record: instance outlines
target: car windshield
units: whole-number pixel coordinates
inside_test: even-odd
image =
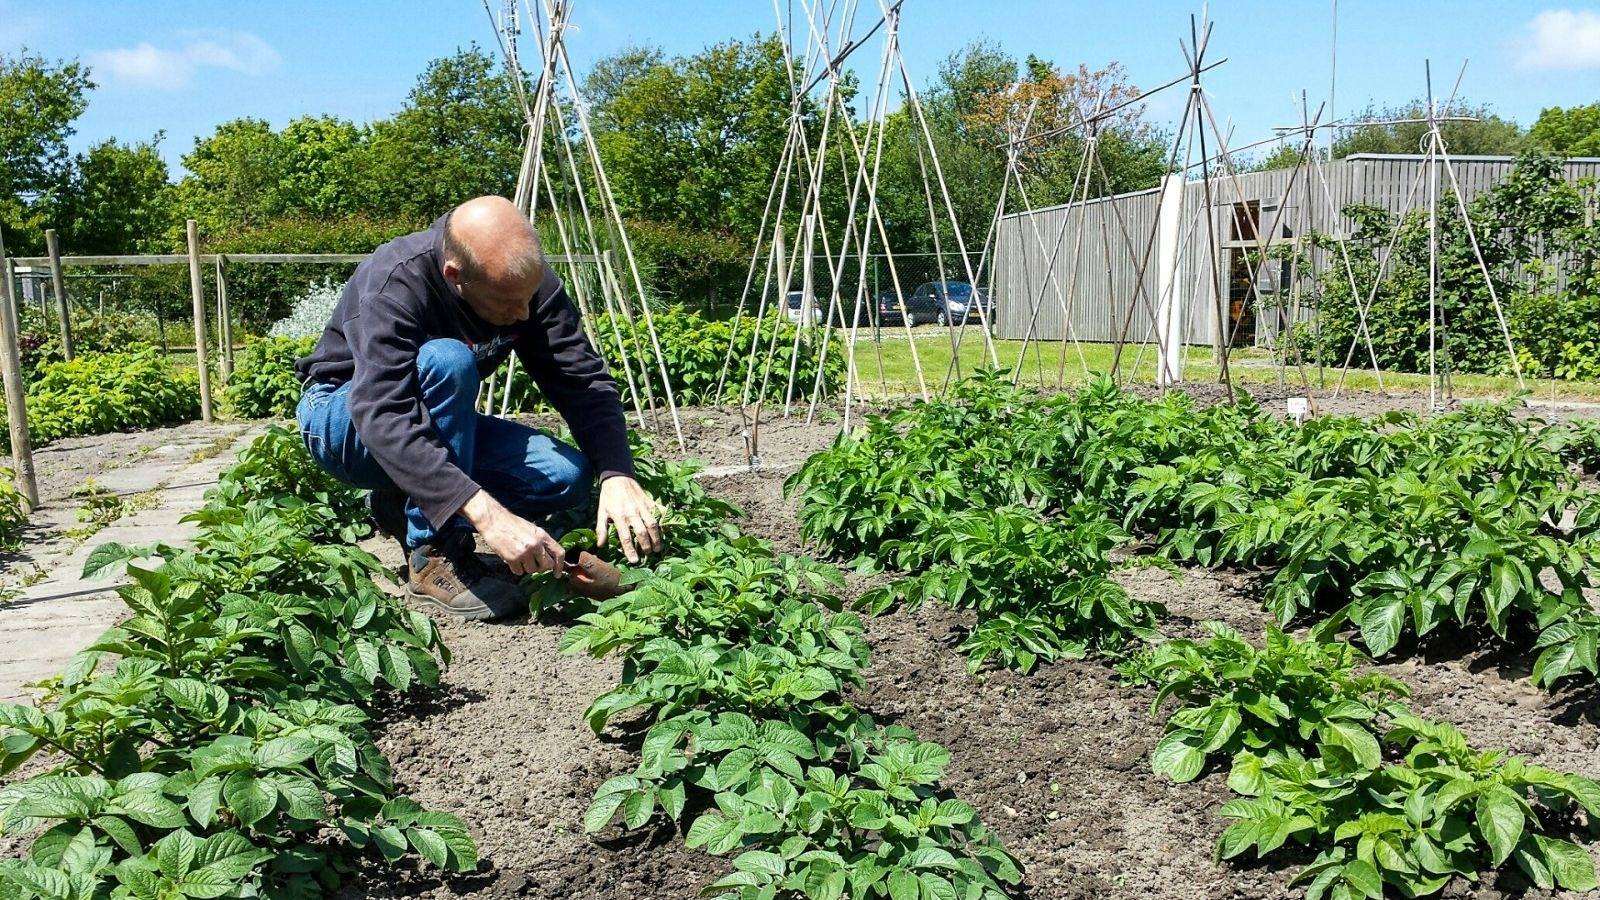
[[[955,298],[963,298],[971,295],[972,289],[971,285],[966,283],[946,283],[944,289],[948,296]]]
[[[801,307],[801,294],[790,294],[788,297],[788,306],[793,309],[797,309]]]

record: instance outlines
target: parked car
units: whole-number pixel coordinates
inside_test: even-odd
[[[821,306],[815,297],[806,298],[804,291],[790,291],[787,295],[785,306],[785,312],[790,321],[804,325],[820,324],[822,320]],[[808,299],[809,303],[804,302]]]
[[[923,283],[912,293],[918,304],[930,307],[934,310],[934,320],[942,325],[958,324],[964,320],[976,321],[988,317],[992,310],[992,304],[987,296],[967,282],[947,281]]]
[[[904,297],[904,318],[902,314],[902,303],[894,290],[879,291],[875,299],[875,309],[879,324],[900,324],[904,319],[908,319],[911,326],[936,320],[938,315],[938,304],[930,292],[920,295],[914,292]]]

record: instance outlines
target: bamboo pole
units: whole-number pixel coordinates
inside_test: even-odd
[[[15,484],[31,507],[38,506],[39,498],[33,464],[31,441],[28,429],[25,394],[22,380],[18,319],[13,287],[14,279],[12,262],[4,257],[3,235],[0,235],[0,314],[0,368],[7,408]]]
[[[214,421],[208,360],[206,314],[202,275],[200,265],[199,242],[197,224],[193,218],[186,221],[187,247],[194,320],[195,349],[197,361],[202,418],[207,423]]]
[[[65,284],[57,234],[54,229],[47,229],[45,233],[50,266],[53,291],[57,302],[60,336],[64,360],[71,361],[74,357],[74,346],[68,297],[65,290]]]

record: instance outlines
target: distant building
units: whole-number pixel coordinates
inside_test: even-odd
[[[1002,339],[1064,340],[1070,313],[1071,335],[1084,342],[1151,341],[1153,322],[1163,322],[1177,343],[1217,346],[1226,339],[1234,345],[1265,343],[1285,324],[1280,321],[1258,321],[1245,251],[1260,247],[1259,231],[1271,231],[1267,245],[1289,244],[1313,230],[1343,238],[1353,225],[1341,212],[1352,203],[1376,206],[1398,214],[1427,207],[1429,163],[1424,156],[1360,154],[1310,167],[1216,176],[1210,180],[1209,216],[1205,183],[1171,178],[1158,188],[1004,216],[999,223],[994,264],[995,334]],[[1512,157],[1452,156],[1451,167],[1467,203],[1501,180],[1514,167]],[[1271,262],[1256,274],[1261,297],[1280,293],[1287,311],[1292,288],[1288,262]],[[1569,180],[1600,177],[1600,158],[1572,158],[1564,166]],[[1438,171],[1440,204],[1449,202],[1450,178],[1441,164]],[[1313,255],[1312,264],[1320,270],[1338,261]]]

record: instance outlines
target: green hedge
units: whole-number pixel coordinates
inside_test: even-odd
[[[292,416],[301,395],[301,384],[294,370],[295,362],[310,353],[316,342],[315,338],[273,338],[249,341],[236,358],[235,367],[224,393],[227,408],[234,415],[245,418],[280,418]]]

